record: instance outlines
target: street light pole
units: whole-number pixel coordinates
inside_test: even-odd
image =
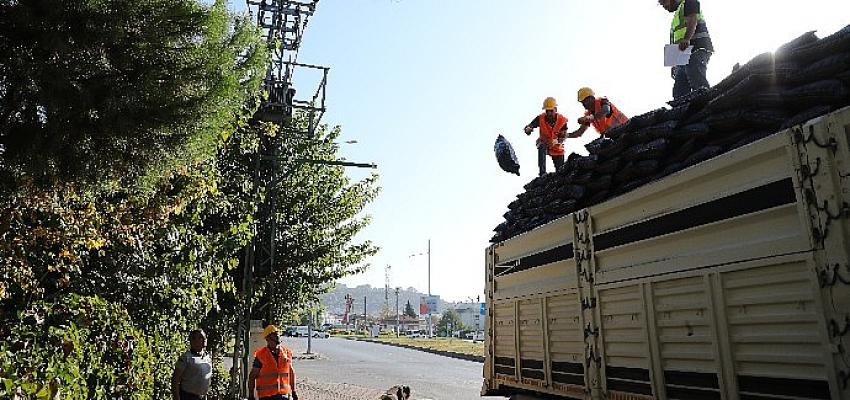
[[[306,354],[312,354],[311,349],[312,330],[313,314],[313,310],[311,307],[309,314],[310,315],[308,325],[307,349]]]
[[[431,293],[431,287],[430,283],[431,283],[430,279],[431,275],[431,264],[430,239],[428,239],[427,256],[427,277],[428,295],[430,301]],[[428,312],[428,333],[429,339],[433,335],[432,326],[432,320],[430,306],[427,310]]]
[[[396,303],[396,332],[398,338],[400,335],[400,325],[399,304],[399,287],[395,287]]]
[[[431,287],[430,283],[431,283],[430,279],[431,273],[430,274],[431,268],[431,260],[430,243],[430,239],[428,240],[427,255],[428,266],[427,271],[428,275],[427,277],[428,295],[431,296]]]
[[[428,300],[431,300],[431,287],[430,283],[431,271],[431,252],[430,239],[428,239],[427,252],[424,254],[427,254],[427,284]],[[432,328],[430,307],[427,307],[428,303],[426,301],[427,323],[427,328],[429,338],[433,333]],[[411,257],[423,255],[423,253],[416,253],[409,256]]]

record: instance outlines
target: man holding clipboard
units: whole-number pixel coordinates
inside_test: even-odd
[[[670,33],[670,43],[665,50],[665,65],[672,66],[672,76],[674,80],[673,99],[684,96],[695,90],[708,88],[709,86],[706,76],[708,62],[714,50],[704,17],[698,0],[658,0],[659,5],[673,14]],[[682,53],[679,58],[673,53],[677,50]],[[689,51],[691,56],[686,56]]]

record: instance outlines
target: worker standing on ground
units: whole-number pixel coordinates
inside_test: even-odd
[[[535,128],[539,128],[539,136],[536,142],[538,150],[538,157],[539,175],[543,176],[546,172],[546,157],[547,153],[552,159],[556,172],[564,163],[564,148],[563,141],[566,137],[567,125],[568,119],[557,111],[557,101],[552,97],[547,97],[543,103],[543,108],[544,112],[533,119],[524,129],[525,133],[529,136]]]
[[[679,66],[674,66],[671,73],[674,80],[673,99],[687,95],[692,91],[710,88],[706,76],[708,62],[714,50],[705,20],[701,11],[700,1],[696,0],[658,0],[658,4],[673,14],[670,32],[670,44],[678,44],[679,51],[685,51],[689,46],[693,46],[688,64]]]
[[[264,329],[263,336],[267,344],[254,352],[253,365],[248,378],[248,398],[253,400],[255,387],[260,400],[298,400],[295,388],[295,374],[292,368],[292,351],[280,343],[279,332],[275,325],[269,325]]]
[[[628,121],[628,117],[621,112],[618,108],[605,97],[596,97],[594,91],[588,87],[584,87],[578,90],[578,101],[582,104],[586,111],[584,116],[578,119],[580,126],[577,130],[568,134],[567,137],[572,138],[580,137],[587,130],[588,126],[593,125],[597,132],[603,136],[610,129],[621,125]]]
[[[192,331],[189,335],[190,349],[180,356],[178,359],[172,375],[171,384],[172,400],[198,400],[205,399],[210,387],[212,374],[212,363],[210,355],[205,350],[207,343],[207,337],[203,330],[198,329]]]

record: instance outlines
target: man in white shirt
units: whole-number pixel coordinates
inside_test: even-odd
[[[189,333],[190,349],[178,358],[172,377],[172,383],[171,387],[173,400],[205,400],[210,387],[212,372],[212,364],[210,356],[205,350],[207,343],[206,333],[202,330],[198,329]]]

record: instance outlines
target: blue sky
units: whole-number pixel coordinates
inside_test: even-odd
[[[383,192],[367,209],[374,221],[359,237],[372,240],[383,249],[371,261],[370,271],[340,281],[348,285],[384,286],[384,267],[390,264],[390,286],[413,287],[423,292],[427,291],[427,264],[425,256],[408,257],[425,251],[431,239],[431,292],[447,300],[460,301],[484,294],[484,251],[508,204],[536,174],[535,132],[528,138],[521,128],[539,113],[544,97],[555,96],[572,132],[582,111],[575,92],[584,85],[607,97],[630,117],[664,106],[673,88],[668,69],[662,66],[663,46],[667,41],[671,15],[651,0],[604,0],[586,1],[550,0],[321,0],[307,28],[298,60],[304,63],[330,66],[325,123],[342,126],[344,140],[357,140],[357,144],[343,146],[342,154],[351,161],[377,163]],[[730,73],[732,66],[778,46],[812,29],[822,37],[850,24],[850,3],[845,0],[813,0],[801,2],[702,0],[702,6],[717,51],[709,63],[708,81],[714,85]],[[513,144],[521,165],[521,177],[500,171],[492,147],[500,132]],[[590,129],[582,138],[567,140],[567,152],[586,154],[583,145],[598,136]],[[349,170],[353,179],[362,178],[367,171]],[[244,3],[231,0],[231,8],[244,11]]]

